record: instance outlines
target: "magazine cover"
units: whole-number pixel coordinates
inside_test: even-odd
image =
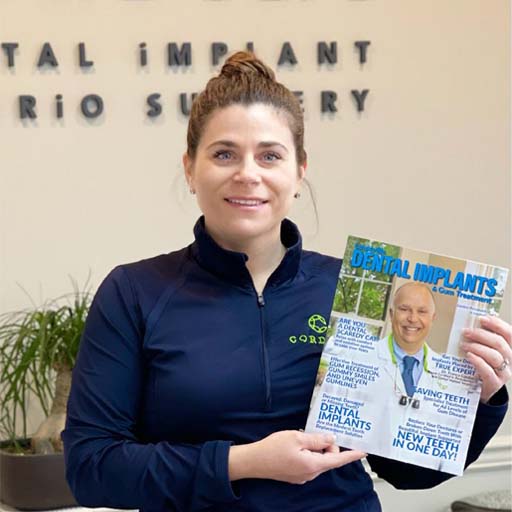
[[[479,326],[479,317],[483,315],[497,315],[500,309],[508,271],[503,268],[410,249],[382,242],[349,236],[338,281],[325,343],[320,362],[305,432],[328,432],[336,435],[338,445],[458,475],[462,473],[480,394],[480,383],[471,364],[464,359],[460,346],[463,328]]]

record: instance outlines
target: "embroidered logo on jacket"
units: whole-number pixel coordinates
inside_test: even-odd
[[[325,344],[325,336],[319,335],[317,334],[324,334],[327,330],[327,324],[326,320],[322,315],[318,314],[312,314],[308,319],[307,323],[309,328],[309,332],[307,334],[305,333],[289,336],[289,342],[293,344],[299,343],[308,344],[317,344],[321,345]]]
[[[314,314],[309,317],[308,322],[309,327],[315,332],[321,334],[325,333],[327,329],[327,323],[324,317],[318,314]]]

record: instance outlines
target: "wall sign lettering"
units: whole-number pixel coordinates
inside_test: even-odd
[[[168,67],[191,67],[193,62],[193,48],[191,42],[168,42],[165,46],[165,62]],[[316,64],[330,70],[340,62],[340,54],[337,41],[317,41],[316,46]],[[23,52],[23,45],[18,42],[1,42],[0,65],[14,71],[21,61],[28,58]],[[59,52],[50,42],[43,42],[35,57],[35,70],[60,69]],[[106,108],[104,100],[99,93],[90,93],[80,99],[80,113],[87,119],[94,119],[102,115]],[[352,62],[362,68],[368,63],[371,40],[356,40],[351,43],[352,54],[344,56],[344,62]],[[20,119],[38,119],[36,94],[26,91],[18,96],[18,111]],[[301,61],[291,42],[286,41],[280,44],[278,59],[274,64],[277,69],[284,66],[293,70]],[[76,65],[84,71],[97,67],[107,68],[108,64],[93,58],[89,53],[85,42],[79,42],[76,46]],[[321,113],[336,113],[339,108],[339,96],[336,90],[320,90],[318,103]],[[212,66],[219,66],[230,51],[227,43],[221,41],[211,42],[209,49],[209,60]],[[147,96],[145,100],[147,107],[146,114],[147,118],[156,118],[164,112],[161,93],[153,92]],[[357,112],[365,111],[366,101],[370,91],[367,87],[363,89],[351,89],[346,96]],[[149,48],[146,42],[139,42],[136,53],[137,65],[142,68],[148,67],[155,51]],[[185,116],[190,115],[190,107],[196,93],[181,92],[178,99],[179,111]],[[61,120],[64,116],[64,95],[60,91],[55,94],[55,117]],[[246,42],[246,50],[255,51],[254,42]],[[303,91],[294,91],[302,104]],[[7,75],[2,79],[9,79]],[[39,79],[44,80],[44,75]]]

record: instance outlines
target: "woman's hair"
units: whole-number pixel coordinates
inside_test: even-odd
[[[205,126],[211,114],[217,109],[226,107],[234,104],[249,105],[260,103],[270,105],[282,111],[286,114],[295,145],[297,162],[300,166],[306,162],[306,153],[304,149],[304,125],[302,109],[298,100],[290,90],[275,80],[275,73],[252,53],[246,52],[237,52],[227,59],[219,75],[209,80],[204,91],[197,96],[192,105],[187,134],[187,153],[192,158],[196,157],[197,148]]]

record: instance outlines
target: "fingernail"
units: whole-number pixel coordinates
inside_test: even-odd
[[[465,336],[469,335],[470,333],[471,335],[472,329],[468,328],[463,328],[462,330],[462,334]]]
[[[330,443],[334,443],[336,441],[336,437],[334,435],[330,434],[325,434],[324,437],[325,441]]]

